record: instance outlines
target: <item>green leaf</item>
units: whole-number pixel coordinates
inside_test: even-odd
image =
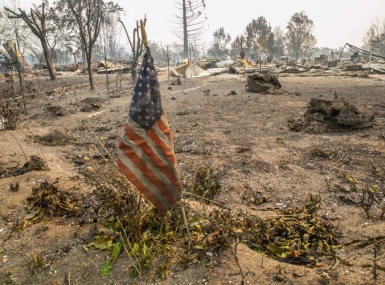
[[[113,241],[111,237],[104,235],[100,236],[97,236],[94,241],[87,245],[87,247],[93,247],[100,250],[105,250],[109,249],[113,246],[112,243]]]
[[[121,247],[122,248],[120,243],[118,242],[119,243],[115,243],[113,246],[112,252],[110,258],[107,260],[111,263],[113,263],[117,258],[121,251]]]
[[[139,245],[137,243],[133,243],[135,244],[132,246],[130,253],[129,251],[129,255],[137,254],[139,250]]]
[[[268,246],[267,249],[273,253],[275,254],[282,255],[283,251],[280,247],[274,244],[272,244]]]

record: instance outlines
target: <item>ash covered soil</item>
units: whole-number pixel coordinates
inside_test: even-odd
[[[244,280],[248,284],[385,284],[385,217],[381,219],[384,208],[383,196],[374,202],[366,214],[362,205],[363,193],[356,189],[371,189],[381,193],[385,192],[385,82],[377,78],[327,77],[279,77],[283,91],[273,94],[248,93],[245,89],[247,75],[224,75],[184,80],[181,85],[170,85],[165,76],[159,76],[163,103],[173,134],[176,155],[181,175],[188,180],[192,179],[196,168],[203,165],[212,169],[220,178],[222,190],[215,201],[237,211],[249,211],[263,218],[277,216],[277,211],[301,206],[310,195],[320,196],[320,208],[317,215],[332,224],[340,234],[338,247],[332,255],[320,255],[312,265],[294,265],[271,258],[268,254],[255,251],[241,243],[237,250],[238,264],[230,248],[204,261],[192,262],[182,268],[175,266],[168,279],[162,281],[159,276],[144,269],[141,277],[130,277],[129,267],[133,260],[122,254],[114,264],[111,275],[100,278],[100,271],[109,253],[84,248],[97,233],[98,202],[92,188],[84,180],[82,173],[93,165],[106,163],[101,156],[100,145],[114,157],[129,105],[133,88],[131,81],[123,80],[123,91],[119,97],[108,95],[105,86],[98,85],[95,91],[84,90],[27,101],[28,115],[23,115],[16,131],[0,131],[0,172],[0,281],[4,284],[239,284],[242,279],[239,268],[248,273]],[[287,127],[289,118],[303,116],[311,98],[334,99],[336,93],[353,104],[363,104],[376,115],[370,128],[329,130],[321,133],[293,132]],[[79,206],[79,213],[75,215],[64,215],[20,228],[20,223],[28,213],[24,204],[32,188],[45,180],[51,183],[58,179],[60,188],[70,193]],[[40,156],[47,164],[36,168],[25,165],[31,156]],[[42,258],[44,270],[33,273],[39,264],[38,258]],[[11,191],[9,184],[19,185],[18,191]],[[67,86],[70,80],[58,78]],[[35,79],[35,84],[46,84]]]
[[[51,90],[57,88],[70,86],[88,83],[88,74],[78,74],[78,72],[64,72],[57,75],[58,80],[52,81],[50,80],[49,76],[40,76],[28,77],[28,76],[24,78],[24,83],[27,93],[32,93],[34,88],[38,88],[38,91]],[[107,80],[105,75],[94,74],[93,77],[96,82]],[[0,87],[2,90],[7,89],[9,85],[4,78],[0,82]],[[14,79],[15,81],[15,89],[17,93],[20,92],[20,87],[18,79]],[[110,75],[110,80],[116,79],[116,75]]]

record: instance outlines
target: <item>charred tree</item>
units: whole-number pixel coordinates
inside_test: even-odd
[[[137,69],[139,56],[142,54],[143,50],[143,45],[142,40],[140,34],[140,22],[136,20],[136,26],[133,30],[132,34],[132,38],[130,37],[128,32],[124,24],[120,18],[119,21],[122,25],[123,27],[129,42],[132,54],[132,61],[130,69],[130,71],[133,82],[135,82],[137,77]],[[145,26],[147,20],[145,15],[144,20],[144,24]]]
[[[199,41],[204,30],[207,18],[203,13],[206,7],[206,4],[204,0],[174,0],[175,7],[178,11],[178,14],[175,14],[176,21],[174,22],[175,26],[174,31],[175,35],[179,37],[183,41],[184,53],[184,58],[188,58],[189,52],[189,43],[195,42]]]
[[[376,18],[374,22],[372,22],[369,29],[366,33],[366,35],[364,38],[365,47],[372,50],[375,53],[377,53],[382,56],[385,56],[385,17],[382,19]]]
[[[69,28],[78,32],[80,36],[81,45],[85,54],[90,85],[90,90],[95,90],[95,86],[92,71],[92,59],[93,49],[100,33],[102,25],[109,25],[110,17],[107,16],[111,13],[116,13],[122,10],[118,5],[111,2],[105,2],[102,0],[60,0],[58,3],[58,8],[60,9],[64,24]]]
[[[33,5],[34,7],[30,9],[30,12],[28,13],[20,8],[18,7],[19,13],[8,8],[4,7],[5,11],[9,12],[8,18],[19,18],[23,20],[31,30],[34,35],[38,38],[40,42],[42,47],[45,60],[47,65],[47,69],[51,80],[56,80],[55,70],[53,66],[51,56],[49,52],[48,38],[48,34],[54,29],[52,26],[49,26],[49,22],[52,20],[52,16],[48,6],[48,0],[43,0],[41,4],[37,6]]]

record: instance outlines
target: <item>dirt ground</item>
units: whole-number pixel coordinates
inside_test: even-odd
[[[194,169],[201,165],[209,166],[219,174],[223,189],[217,201],[236,211],[247,210],[263,218],[274,215],[276,209],[300,206],[309,194],[321,196],[321,208],[318,214],[330,222],[341,234],[336,263],[328,256],[319,257],[315,266],[300,266],[277,261],[240,244],[237,251],[240,267],[249,272],[244,279],[244,284],[385,284],[385,217],[381,220],[383,200],[377,201],[370,209],[368,217],[358,203],[361,197],[355,187],[366,189],[376,184],[378,191],[385,192],[385,81],[372,75],[367,78],[343,76],[278,77],[284,90],[274,94],[249,93],[245,89],[247,75],[223,75],[181,81],[182,85],[172,86],[165,75],[159,76],[164,107],[173,133],[176,154],[181,174],[188,179],[192,177]],[[204,263],[192,263],[186,268],[180,269],[176,266],[167,280],[162,281],[156,276],[144,273],[139,277],[131,278],[128,269],[132,260],[122,254],[114,264],[112,275],[100,278],[100,270],[109,253],[84,249],[95,235],[96,197],[81,174],[86,165],[77,162],[86,156],[95,161],[101,158],[96,146],[98,138],[114,157],[117,144],[129,106],[133,87],[129,80],[124,80],[122,97],[109,96],[105,86],[98,85],[96,91],[82,90],[27,101],[28,115],[22,115],[17,131],[0,131],[0,169],[2,173],[0,180],[0,284],[230,284],[241,284],[240,270],[230,249],[213,256],[211,266]],[[293,132],[287,126],[289,118],[303,116],[311,98],[334,99],[336,94],[354,104],[363,104],[377,116],[371,127],[363,129],[338,129],[316,134],[303,131]],[[25,202],[33,187],[45,180],[52,182],[57,179],[62,189],[71,193],[79,203],[81,215],[57,217],[17,230],[16,226],[27,214]],[[48,166],[25,173],[14,171],[23,167],[32,154],[43,157]],[[34,139],[55,131],[69,141],[59,145],[43,145]],[[269,197],[262,203],[251,206],[244,198],[249,189]],[[39,273],[31,274],[36,256],[42,256],[46,270]],[[58,87],[79,83],[79,79],[59,78]],[[40,89],[57,88],[43,80],[34,80]],[[19,183],[19,191],[10,191],[10,184]],[[208,96],[202,90],[210,90]]]

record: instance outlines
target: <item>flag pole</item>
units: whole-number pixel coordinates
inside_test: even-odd
[[[184,206],[184,204],[182,204],[181,207],[181,212],[183,220],[186,230],[188,237],[189,245],[190,247],[191,241],[191,237],[188,225],[188,223]],[[145,29],[145,25],[143,20],[140,20],[141,31],[142,37],[142,42],[146,49],[146,52],[148,49],[148,41],[147,34]]]
[[[188,225],[188,223],[185,210],[184,205],[183,203],[181,206],[181,212],[184,223],[188,237],[189,245],[190,248],[191,241],[191,237]]]

